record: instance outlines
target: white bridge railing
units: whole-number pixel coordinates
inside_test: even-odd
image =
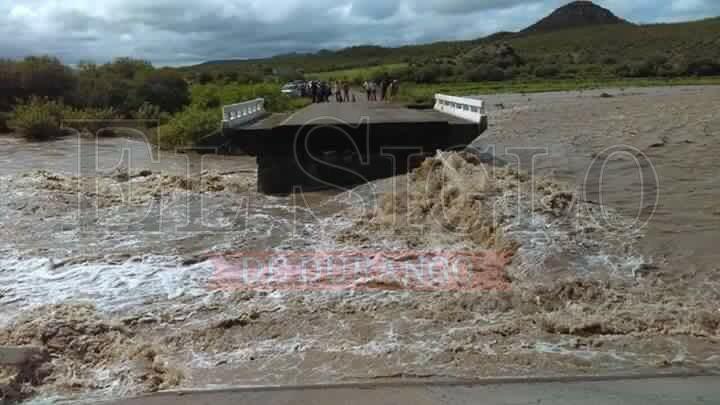
[[[228,127],[241,125],[257,119],[265,114],[264,103],[264,98],[257,98],[257,99],[225,106],[223,106],[223,126]]]
[[[452,96],[440,94],[436,94],[435,97],[436,102],[434,108],[436,110],[445,113],[477,123],[481,123],[485,113],[484,101],[465,97]]]

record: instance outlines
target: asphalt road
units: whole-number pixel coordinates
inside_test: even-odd
[[[330,124],[347,123],[351,125],[357,125],[363,123],[381,124],[406,123],[431,123],[435,122],[468,123],[468,121],[440,112],[431,109],[427,110],[410,109],[401,104],[380,102],[370,102],[364,101],[364,96],[355,103],[339,103],[333,102],[312,104],[294,113],[279,125],[296,126],[302,126],[310,123],[317,124]]]
[[[706,377],[683,377],[597,381],[527,383],[460,385],[434,384],[421,385],[415,384],[404,386],[397,384],[328,387],[254,388],[202,392],[166,393],[109,403],[113,405],[164,405],[168,404],[227,405],[259,404],[270,405],[290,404],[323,405],[411,404],[415,405],[438,404],[519,405],[541,404],[556,405],[576,404],[589,405],[613,405],[622,404],[645,405],[663,405],[720,404],[720,376]]]

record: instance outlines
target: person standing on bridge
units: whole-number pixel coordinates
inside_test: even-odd
[[[325,85],[325,102],[330,102],[330,98],[332,94],[332,88],[330,84],[326,82]]]
[[[312,102],[315,103],[319,102],[318,101],[318,88],[317,83],[313,81],[310,85],[310,93],[312,98]]]
[[[397,96],[399,92],[400,84],[399,85],[399,80],[393,80],[391,84],[390,91],[390,101],[394,101]]]
[[[335,81],[333,86],[333,90],[336,102],[340,103],[342,102],[342,98],[341,87],[340,81]]]
[[[343,85],[344,99],[345,102],[351,102],[350,97],[350,85],[348,81],[343,81]]]

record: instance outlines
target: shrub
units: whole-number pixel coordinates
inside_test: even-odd
[[[657,75],[664,77],[676,77],[680,76],[685,75],[688,69],[687,65],[681,61],[670,61],[662,65],[657,68]]]
[[[691,75],[702,76],[720,75],[720,63],[710,59],[702,59],[697,61],[693,61],[689,63],[687,69],[687,73]]]
[[[522,65],[524,62],[521,57],[517,55],[514,49],[508,44],[500,43],[502,44],[490,44],[477,47],[473,49],[461,56],[463,64],[472,66],[475,65],[484,65],[486,64],[498,66],[504,69],[513,66]]]
[[[145,102],[140,107],[134,115],[134,119],[146,121],[142,124],[146,127],[152,127],[161,121],[162,115],[162,111],[158,106]]]
[[[580,71],[579,67],[578,67],[575,65],[568,65],[563,68],[563,72],[565,75],[572,76],[577,75]]]
[[[605,56],[601,58],[601,63],[605,65],[616,65],[618,61],[617,60],[615,57],[611,56]]]
[[[473,69],[469,70],[465,73],[465,80],[476,82],[481,81],[501,81],[505,79],[505,72],[500,68],[496,66],[487,64],[481,64]]]
[[[538,77],[543,78],[551,78],[557,76],[560,72],[557,66],[553,65],[543,65],[536,67],[534,74]]]
[[[278,94],[268,94],[266,95],[260,95],[265,99],[265,103],[264,107],[266,111],[273,112],[284,112],[293,111],[307,106],[309,102],[308,99],[287,97],[289,96]]]
[[[0,133],[5,133],[10,131],[10,129],[8,125],[8,121],[10,118],[10,114],[5,112],[0,112]]]
[[[631,69],[629,64],[625,62],[625,64],[620,65],[615,68],[615,74],[622,77],[630,77],[630,75]]]
[[[23,136],[29,139],[40,140],[51,139],[62,135],[63,131],[61,127],[64,107],[61,103],[36,97],[32,97],[27,102],[17,105],[12,112],[9,121],[9,127],[15,130]]]
[[[629,64],[625,75],[629,77],[651,77],[656,76],[657,70],[655,64],[654,66],[650,60],[646,60],[644,61],[634,62]]]
[[[221,118],[218,110],[206,110],[195,106],[191,106],[171,118],[168,123],[159,127],[157,143],[162,147],[169,148],[169,147],[190,146],[196,144],[198,140],[219,130],[220,126]]]
[[[66,108],[63,114],[63,125],[67,127],[73,128],[81,132],[89,133],[93,135],[114,135],[113,126],[116,124],[113,122],[119,118],[118,113],[112,108],[104,108],[106,109],[94,108],[78,109]]]
[[[449,65],[445,64],[429,64],[418,69],[415,73],[414,78],[416,82],[421,83],[435,83],[439,81],[443,78],[452,75],[453,71],[453,67]]]

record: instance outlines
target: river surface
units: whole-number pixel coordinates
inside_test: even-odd
[[[265,196],[255,192],[255,158],[157,152],[141,141],[122,138],[70,138],[31,144],[11,135],[0,136],[0,317],[0,338],[15,345],[39,342],[58,351],[53,381],[40,390],[40,398],[60,397],[90,400],[107,395],[126,396],[159,389],[259,384],[310,383],[388,378],[472,378],[480,376],[633,371],[672,367],[707,368],[717,364],[720,354],[714,344],[720,332],[720,253],[715,245],[720,236],[720,138],[720,90],[712,86],[482,97],[488,102],[490,128],[473,146],[497,157],[499,163],[543,176],[539,189],[565,182],[583,208],[573,217],[541,212],[527,202],[513,202],[513,190],[498,182],[497,199],[519,213],[504,213],[503,236],[519,243],[507,290],[489,293],[380,291],[225,291],[211,287],[219,254],[390,250],[443,252],[467,247],[442,234],[409,237],[406,229],[359,228],[340,244],[338,236],[358,223],[357,209],[374,204],[377,191],[388,190],[392,181],[381,180],[348,192],[318,192],[286,197]],[[464,181],[483,179],[468,175]]]

